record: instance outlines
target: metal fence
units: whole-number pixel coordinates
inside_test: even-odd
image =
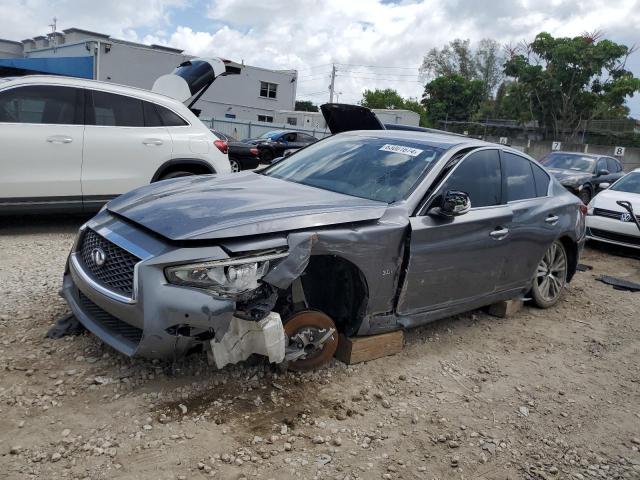
[[[284,123],[253,122],[248,120],[232,119],[201,119],[205,124],[216,130],[240,140],[248,138],[254,138],[270,131],[283,129],[288,130],[293,130],[306,133],[320,139],[325,137],[331,134],[328,129],[306,129]]]

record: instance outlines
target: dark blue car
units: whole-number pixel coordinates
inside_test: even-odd
[[[257,138],[247,139],[243,140],[243,142],[252,144],[258,147],[261,162],[270,164],[274,158],[283,156],[285,151],[290,150],[296,150],[318,141],[318,139],[305,133],[287,130],[274,130],[265,133]]]

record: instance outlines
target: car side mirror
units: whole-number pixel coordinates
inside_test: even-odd
[[[598,171],[597,176],[602,176],[609,175],[610,172],[606,169],[602,169]]]
[[[471,200],[468,194],[464,192],[451,190],[443,193],[441,205],[432,210],[439,215],[447,217],[453,217],[465,214],[471,209]]]
[[[598,185],[598,187],[601,189],[608,189],[610,187],[610,183],[604,182],[603,182]]]

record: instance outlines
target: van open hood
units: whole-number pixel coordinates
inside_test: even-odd
[[[321,105],[320,108],[326,123],[332,134],[356,130],[385,130],[385,128],[373,111],[368,108],[358,105],[331,103]]]
[[[193,58],[180,64],[172,73],[160,76],[154,83],[151,91],[171,97],[184,103],[191,98],[195,98],[187,105],[190,109],[196,101],[200,98],[213,82],[218,77],[222,75],[237,74],[241,72],[242,65],[231,61],[219,58]]]

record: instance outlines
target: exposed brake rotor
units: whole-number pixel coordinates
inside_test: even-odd
[[[338,334],[335,324],[331,318],[322,312],[311,310],[305,310],[295,313],[284,322],[284,329],[288,342],[285,352],[285,361],[289,362],[288,367],[293,370],[301,371],[314,369],[329,361],[333,357],[338,345]]]

